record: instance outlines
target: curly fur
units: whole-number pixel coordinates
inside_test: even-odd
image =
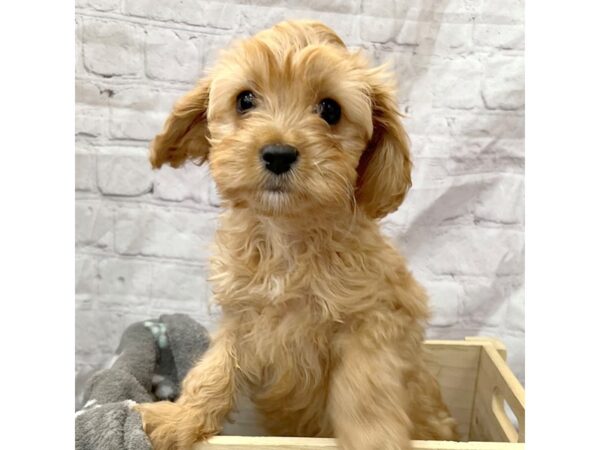
[[[298,21],[281,23],[233,46],[222,54],[214,69],[178,102],[152,147],[151,162],[155,169],[166,163],[176,167],[188,160],[208,162],[224,203],[212,266],[212,287],[224,317],[210,350],[184,380],[181,397],[175,402],[139,405],[145,428],[156,449],[184,449],[219,432],[241,391],[248,394],[264,417],[265,426],[275,435],[302,436],[336,436],[342,449],[411,449],[410,439],[457,439],[456,426],[442,400],[436,380],[426,370],[423,359],[424,323],[428,316],[426,294],[407,269],[404,259],[381,235],[375,220],[398,208],[411,185],[411,163],[407,139],[395,103],[393,84],[384,68],[371,68],[362,54],[350,52],[334,32],[319,22]],[[263,168],[259,155],[260,148],[273,142],[297,146],[300,157],[291,172],[275,177]],[[314,112],[315,105],[325,96],[338,100],[343,114],[339,123],[331,127]],[[236,112],[235,101],[239,92],[250,89],[257,94],[257,107],[243,116]]]

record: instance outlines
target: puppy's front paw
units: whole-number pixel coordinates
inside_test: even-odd
[[[209,438],[218,431],[207,426],[205,419],[197,409],[183,406],[179,404],[166,401],[141,404],[134,407],[142,416],[143,429],[148,435],[155,450],[189,450],[194,443]]]

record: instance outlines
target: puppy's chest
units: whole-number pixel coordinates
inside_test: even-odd
[[[260,391],[265,396],[281,390],[292,396],[300,394],[294,386],[298,383],[305,387],[302,395],[306,395],[325,381],[331,362],[331,342],[336,331],[337,325],[327,320],[323,321],[312,310],[309,305],[292,303],[288,305],[268,306],[259,311],[248,312],[242,319],[242,325],[238,333],[240,352],[245,357],[241,365],[246,369],[250,381],[256,392]]]
[[[264,244],[264,240],[258,242],[249,251],[241,252],[223,245],[221,249],[221,254],[216,256],[217,264],[213,264],[213,288],[218,302],[223,306],[231,304],[234,309],[245,308],[262,308],[266,305],[277,305],[299,303],[309,303],[315,313],[329,315],[331,320],[338,321],[343,320],[344,305],[350,297],[359,296],[372,285],[364,274],[364,262],[358,251],[335,251],[333,244],[308,241],[302,245],[295,243],[285,247]]]
[[[313,258],[303,258],[290,254],[283,254],[276,258],[266,260],[259,258],[238,258],[234,255],[227,255],[216,277],[217,283],[212,282],[218,301],[222,304],[229,303],[246,307],[261,309],[265,306],[282,305],[288,304],[292,307],[299,302],[325,303],[332,300],[335,295],[335,289],[328,289],[327,295],[323,295],[321,287],[329,277],[328,268]]]

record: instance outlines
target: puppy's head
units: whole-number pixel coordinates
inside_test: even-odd
[[[250,208],[261,214],[295,216],[317,211],[344,212],[357,205],[373,218],[379,218],[394,210],[401,204],[411,183],[411,166],[407,138],[400,122],[392,87],[387,75],[381,68],[371,68],[361,54],[348,51],[340,38],[330,29],[318,22],[296,21],[281,23],[239,43],[223,53],[213,71],[176,104],[162,131],[153,142],[151,160],[154,169],[166,163],[176,168],[189,159],[201,162],[208,161],[221,196],[229,206]]]

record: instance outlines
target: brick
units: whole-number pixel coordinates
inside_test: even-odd
[[[444,118],[446,122],[448,131],[451,136],[472,137],[489,137],[502,136],[506,138],[516,139],[524,137],[524,117],[521,115],[512,115],[477,113],[473,112],[468,114],[449,114]]]
[[[360,21],[360,15],[353,15],[335,12],[314,12],[310,18],[314,20],[318,20],[333,28],[334,30],[348,46],[354,46],[360,43],[359,33]],[[300,13],[298,18],[302,18]],[[303,12],[301,9],[299,13]]]
[[[75,289],[76,295],[88,295],[95,294],[97,291],[96,275],[97,277],[97,261],[93,256],[77,254],[75,260],[75,268],[76,272],[75,277],[76,282]]]
[[[360,28],[360,38],[365,41],[377,43],[385,43],[393,40],[400,32],[402,28],[402,22],[394,18],[395,16],[391,15],[387,15],[384,17],[375,17],[361,16],[359,20]]]
[[[425,20],[408,20],[403,23],[402,28],[395,40],[398,44],[402,45],[415,47],[416,55],[435,53],[447,57],[461,50],[466,50],[470,49],[472,41],[472,26],[468,24],[439,23]]]
[[[477,23],[506,24],[521,24],[524,20],[524,0],[482,0],[481,12],[477,17]]]
[[[78,246],[89,246],[107,249],[112,249],[113,243],[114,213],[112,207],[108,202],[102,201],[78,200],[75,206],[76,208],[76,242]]]
[[[161,264],[155,264],[152,285],[152,296],[159,299],[182,300],[193,308],[199,308],[201,304],[207,305],[211,294],[207,279],[207,269],[200,266],[193,266],[181,264],[169,263],[163,263]]]
[[[143,17],[159,20],[170,20],[173,15],[172,8],[176,6],[176,4],[171,2],[165,2],[161,0],[123,0],[123,12],[128,15]]]
[[[407,21],[403,22],[399,32],[395,38],[395,42],[401,45],[418,47],[422,42],[423,27],[424,23],[417,21]]]
[[[506,294],[505,298],[508,298],[508,302],[505,320],[506,326],[509,331],[514,332],[521,333],[525,332],[525,294],[524,283],[520,283],[518,286],[512,286],[511,291]]]
[[[450,0],[443,2],[431,2],[425,7],[420,5],[415,7],[410,10],[409,14],[420,17],[439,23],[470,23],[477,18],[480,14],[482,0]]]
[[[209,1],[199,2],[195,0],[182,0],[177,2],[169,3],[159,0],[125,0],[123,8],[126,13],[130,15],[164,21],[169,21],[195,25],[213,27],[219,29],[228,29],[233,27],[237,21],[237,13],[240,9],[240,5],[216,1]]]
[[[119,85],[112,88],[110,98],[107,100],[111,108],[134,110],[144,114],[149,112],[156,113],[163,113],[165,119],[172,108],[175,101],[185,93],[188,89],[167,89],[149,86],[145,86],[135,85],[131,86],[127,85],[123,86]]]
[[[488,138],[484,139],[476,139],[472,141],[462,142],[462,149],[458,149],[456,143],[448,147],[457,151],[446,159],[446,166],[448,173],[453,175],[487,173],[509,173],[520,174],[524,173],[524,144],[522,140],[514,139],[503,139]]]
[[[180,202],[184,200],[192,200],[205,205],[211,205],[213,200],[211,197],[211,184],[214,183],[210,175],[207,165],[199,166],[189,163],[181,167],[176,169],[166,166],[155,172],[154,193],[155,197],[163,200]]]
[[[238,11],[240,28],[240,37],[246,37],[251,35],[258,31],[269,27],[287,19],[291,20],[298,19],[302,11],[278,6],[274,7],[265,8],[247,5],[240,5]],[[305,13],[303,18],[309,18],[310,13]]]
[[[359,14],[363,2],[360,0],[311,0],[310,5],[311,9],[319,11],[334,12],[348,15],[351,14]],[[306,8],[307,4],[304,0],[296,0],[296,4],[302,8]]]
[[[426,289],[429,296],[431,315],[429,322],[432,326],[441,326],[445,327],[453,325],[458,322],[458,314],[459,300],[465,295],[461,284],[453,281],[430,281],[421,281]]]
[[[76,135],[95,137],[103,136],[107,134],[108,126],[109,122],[108,117],[108,110],[104,108],[92,107],[76,104],[75,107],[75,129]]]
[[[113,296],[136,296],[151,297],[152,292],[153,272],[153,264],[150,262],[128,259],[112,258],[102,259],[98,264],[99,290],[102,295]]]
[[[436,53],[440,53],[445,55],[452,54],[452,52],[460,50],[468,50],[471,48],[472,40],[472,25],[469,23],[462,23],[458,24],[450,23],[441,23],[436,33],[433,37],[435,44],[435,49]]]
[[[481,222],[486,222],[497,225],[520,224],[524,223],[523,198],[523,175],[503,174],[497,174],[493,173],[455,176],[443,175],[444,167],[438,167],[440,174],[437,182],[430,182],[431,176],[423,174],[424,181],[419,178],[420,171],[415,171],[413,178],[413,187],[401,209],[393,216],[393,220],[403,227],[411,226],[458,225],[468,225]]]
[[[206,72],[210,68],[214,65],[218,57],[220,51],[228,46],[232,41],[231,36],[225,35],[205,35],[207,36],[202,36],[194,41],[198,49],[199,54],[202,55],[202,68],[198,78],[201,78]]]
[[[523,273],[524,239],[523,232],[518,230],[469,226],[422,226],[408,229],[405,234],[395,237],[397,244],[403,248],[408,259],[415,268],[419,266],[422,270],[437,275],[468,275],[492,277],[500,275],[517,275]]]
[[[524,224],[524,179],[523,175],[518,175],[504,174],[489,180],[492,182],[479,188],[481,191],[479,195],[473,212],[476,220],[481,220],[503,224]]]
[[[461,283],[464,287],[464,297],[461,302],[461,307],[459,313],[463,322],[478,326],[498,327],[504,322],[507,312],[508,303],[515,290],[522,286],[522,282],[521,275],[513,277],[491,277],[484,279],[480,278],[464,279]]]
[[[78,311],[89,311],[95,309],[95,300],[97,296],[92,293],[75,293],[75,306]]]
[[[411,137],[413,154],[418,158],[430,157],[446,159],[449,168],[453,164],[461,164],[465,159],[467,164],[469,160],[474,158],[479,159],[487,157],[496,158],[522,159],[524,155],[523,139],[519,138],[508,138],[504,137],[500,138],[496,136],[488,137],[472,137],[462,136],[458,139],[448,136],[431,136],[415,135]],[[486,170],[490,173],[494,170]]]
[[[85,18],[84,23],[84,30],[83,34],[84,44],[84,63],[87,70],[99,75],[110,77],[115,76],[136,76],[141,74],[143,69],[143,56],[142,49],[144,32],[141,26],[120,22]]]
[[[401,112],[409,114],[404,120],[404,124],[412,119],[412,110],[408,111],[406,108],[422,107],[430,112],[432,99],[433,85],[432,80],[428,79],[427,75],[428,67],[425,67],[412,53],[401,52],[378,55],[381,62],[389,61],[393,66],[389,68],[396,78],[398,102]]]
[[[155,113],[151,112],[143,113],[133,110],[115,108],[111,112],[109,127],[109,136],[113,139],[125,139],[143,141],[149,141],[153,139],[155,135],[159,133],[162,128],[166,115],[162,113]]]
[[[81,17],[77,16],[75,18],[75,74],[79,76],[85,75],[86,71],[85,67],[83,63],[83,22]]]
[[[360,5],[361,15],[369,17],[401,17],[406,13],[408,2],[398,2],[394,0],[363,0]]]
[[[77,152],[75,155],[75,189],[79,191],[96,191],[96,154],[85,152]]]
[[[185,82],[191,83],[199,77],[201,61],[196,45],[191,40],[191,36],[183,33],[174,31],[154,28],[148,30],[146,38],[145,48],[146,62],[146,74],[149,78],[161,80]]]
[[[153,197],[163,200],[179,202],[191,198],[191,191],[184,171],[187,165],[176,169],[164,165],[160,170],[156,171],[153,186]]]
[[[487,61],[483,83],[482,91],[485,104],[488,109],[517,110],[523,109],[524,105],[524,87],[522,82],[524,71],[524,61],[522,57],[504,56],[493,56]]]
[[[361,2],[358,0],[312,0],[308,1],[304,0],[288,0],[285,4],[286,8],[291,9],[299,9],[312,12],[335,12],[349,14],[355,14],[360,12]],[[278,2],[273,0],[246,0],[239,3],[248,3],[254,6],[272,6],[277,5]]]
[[[504,139],[524,139],[524,118],[522,114],[509,114],[504,111],[456,110],[430,110],[423,108],[411,110],[410,116],[404,120],[404,124],[411,139],[415,138],[430,139],[439,139],[451,137],[455,139],[466,140],[489,138],[496,139],[500,136]]]
[[[427,185],[433,182],[443,182],[448,179],[451,175],[449,168],[450,158],[436,157],[429,157],[413,156],[413,169],[412,174],[413,190],[430,187]]]
[[[85,104],[86,106],[103,107],[108,107],[110,97],[112,90],[109,89],[88,80],[77,79],[75,82],[75,100],[77,104]]]
[[[147,154],[136,151],[136,154],[120,153],[103,153],[98,155],[97,172],[98,182],[98,186],[103,195],[130,196],[139,196],[151,192],[153,177]]]
[[[234,27],[238,24],[241,5],[234,2],[210,1],[197,2],[196,0],[183,0],[173,11],[173,16],[174,20],[193,25],[198,25],[218,29],[230,29]],[[255,12],[259,9],[255,7]]]
[[[114,11],[118,9],[120,4],[120,0],[76,0],[76,6],[80,8],[88,8],[96,10],[105,12],[110,11]]]
[[[479,13],[481,6],[483,0],[449,0],[443,3],[439,2],[432,2],[430,6],[434,12],[449,14],[466,14],[471,15]]]
[[[460,180],[450,184],[447,179],[444,184],[437,186],[429,186],[415,187],[410,194],[403,206],[401,215],[396,216],[397,222],[401,216],[404,225],[412,224],[413,226],[436,225],[455,223],[469,224],[473,222],[470,213],[479,191],[479,183]]]
[[[150,309],[152,299],[138,294],[134,292],[127,292],[129,293],[117,294],[109,294],[101,293],[94,298],[95,303],[97,308],[101,308],[105,311],[110,311],[114,314],[125,313],[136,313],[141,316],[144,313],[142,317],[146,318],[151,316]]]
[[[385,64],[389,65],[389,70],[395,74],[399,80],[403,80],[403,78],[399,72],[404,66],[409,66],[406,62],[410,60],[402,59],[399,53],[393,52],[386,49],[381,46],[373,46],[369,44],[366,44],[361,47],[354,50],[359,52],[370,61],[373,66],[379,66]],[[406,64],[401,64],[402,62]]]
[[[129,109],[141,112],[147,112],[157,109],[159,96],[159,89],[147,86],[115,86],[112,91],[112,94],[109,100],[110,107],[116,109]]]
[[[466,60],[462,59],[451,60],[436,70],[437,76],[437,81],[434,88],[434,98],[433,105],[436,107],[443,107],[457,109],[471,109],[483,106],[481,98],[481,75],[482,69],[481,65],[477,60],[471,59]]]
[[[500,49],[515,50],[522,50],[524,47],[524,29],[522,25],[507,25],[485,24],[476,24],[473,29],[473,39],[475,45],[485,47],[492,47]]]
[[[216,225],[216,212],[188,212],[151,207],[140,207],[138,208],[119,208],[116,218],[115,235],[115,244],[117,252],[124,255],[140,255],[182,259],[187,260],[206,261],[213,238]]]

